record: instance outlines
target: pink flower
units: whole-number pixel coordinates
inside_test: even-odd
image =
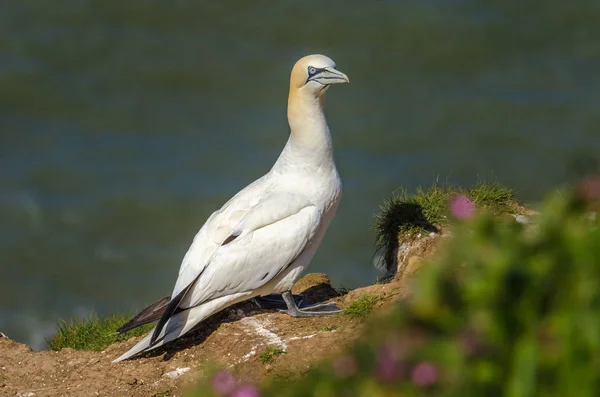
[[[353,358],[348,355],[344,355],[336,360],[333,364],[333,369],[337,376],[341,378],[346,378],[351,376],[355,374],[357,370],[356,364]]]
[[[260,394],[258,390],[255,386],[251,385],[247,384],[249,385],[244,385],[238,388],[235,392],[232,397],[260,397]]]
[[[438,372],[436,367],[434,364],[427,362],[422,362],[415,366],[412,371],[411,376],[414,383],[420,386],[428,386],[436,383],[438,376]]]
[[[379,351],[377,358],[377,364],[376,374],[377,378],[381,381],[389,381],[393,380],[399,376],[402,371],[401,364],[398,359],[398,355],[396,350],[390,345],[384,345]]]
[[[464,195],[458,195],[451,200],[450,206],[451,212],[454,217],[461,220],[468,219],[474,216],[476,209],[474,204],[469,198]]]
[[[225,370],[221,370],[215,374],[212,381],[212,385],[215,392],[220,395],[223,396],[229,395],[234,389],[236,385],[236,381],[234,377],[230,372]]]

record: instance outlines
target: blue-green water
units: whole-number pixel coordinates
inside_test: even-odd
[[[595,0],[535,2],[432,0],[229,1],[225,2],[68,0],[60,2],[2,2],[0,19],[0,331],[40,349],[59,318],[133,310],[170,292],[183,254],[206,217],[242,187],[269,170],[288,137],[285,111],[289,70],[298,57],[314,52],[328,54],[351,79],[351,84],[332,88],[328,94],[327,111],[345,189],[342,204],[311,270],[330,273],[334,283],[352,287],[372,282],[377,275],[371,264],[373,249],[372,215],[386,196],[401,184],[411,190],[439,179],[470,185],[480,177],[493,177],[519,191],[521,199],[536,200],[545,192],[575,178],[600,151],[600,3]]]

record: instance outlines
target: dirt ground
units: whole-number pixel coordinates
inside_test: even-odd
[[[0,396],[40,397],[51,396],[178,396],[201,378],[208,365],[230,368],[240,379],[255,382],[271,374],[288,372],[301,373],[314,363],[333,356],[360,334],[365,319],[352,319],[345,315],[307,319],[294,319],[285,314],[260,309],[252,303],[246,302],[235,306],[213,316],[187,335],[157,351],[138,358],[115,364],[110,362],[134,345],[137,338],[113,345],[101,352],[67,350],[34,352],[27,346],[0,336]],[[384,306],[406,294],[402,281],[396,280],[387,284],[378,284],[354,290],[342,297],[331,288],[327,275],[310,274],[297,283],[294,293],[303,293],[312,301],[333,300],[343,307],[365,294],[379,295],[378,306]],[[270,363],[261,362],[260,355],[268,345],[276,345],[286,351]]]

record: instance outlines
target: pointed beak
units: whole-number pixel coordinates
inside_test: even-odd
[[[333,68],[324,68],[322,71],[310,79],[308,80],[313,80],[319,82],[320,84],[327,85],[342,83],[349,83],[349,78],[343,73]]]

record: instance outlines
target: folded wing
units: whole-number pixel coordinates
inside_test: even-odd
[[[240,208],[224,207],[221,213],[214,213],[196,237],[192,246],[186,255],[170,303],[154,331],[150,344],[154,342],[171,316],[177,312],[194,307],[221,297],[238,293],[256,291],[266,284],[283,271],[299,257],[310,243],[318,228],[321,214],[317,208],[301,195],[282,194],[271,194],[263,197],[240,217]],[[231,221],[232,217],[237,218],[234,226]]]

